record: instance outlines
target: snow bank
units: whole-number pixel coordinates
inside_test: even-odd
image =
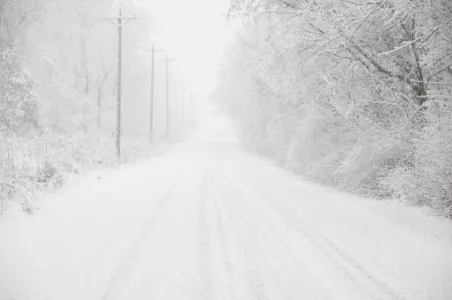
[[[43,202],[38,213],[31,216],[23,214],[14,216],[10,215],[0,219],[0,299],[61,300],[100,299],[115,272],[116,267],[139,234],[153,209],[164,196],[177,172],[168,168],[171,163],[165,163],[165,170],[162,165],[167,159],[162,156],[137,167],[124,167],[119,171],[100,174],[94,173],[75,184],[66,188],[64,193],[50,197]],[[143,190],[144,186],[153,188]]]

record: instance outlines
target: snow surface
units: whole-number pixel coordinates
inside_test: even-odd
[[[0,219],[0,300],[77,300],[106,299],[110,300],[171,299],[375,299],[452,299],[452,223],[438,217],[427,217],[420,209],[384,202],[367,200],[308,183],[300,178],[242,150],[231,134],[232,127],[218,117],[207,120],[197,136],[197,141],[177,145],[166,155],[154,158],[143,164],[100,176],[96,174],[45,201],[34,216],[20,215]]]

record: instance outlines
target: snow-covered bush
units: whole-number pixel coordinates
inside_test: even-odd
[[[52,191],[62,187],[71,176],[82,175],[87,172],[116,166],[120,163],[131,163],[138,162],[164,150],[151,146],[147,140],[141,139],[123,139],[122,159],[119,163],[116,156],[115,139],[106,137],[98,138],[82,135],[74,137],[55,133],[48,130],[42,132],[36,137],[8,137],[0,136],[0,213],[15,204],[19,204],[26,212],[32,212],[33,201],[40,193]]]
[[[393,191],[394,195],[399,197],[406,201],[410,201],[420,205],[426,205],[431,207],[441,214],[452,217],[452,116],[449,110],[451,106],[449,103],[442,103],[445,104],[429,110],[429,123],[413,141],[413,158],[411,163],[401,166],[393,171],[382,183]],[[437,109],[441,106],[441,110]]]

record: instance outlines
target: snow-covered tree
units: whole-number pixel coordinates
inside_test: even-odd
[[[424,187],[435,185],[428,180],[451,182],[444,172],[433,167],[449,160],[446,150],[435,156],[437,144],[446,146],[452,142],[445,133],[449,112],[447,103],[450,99],[452,46],[450,17],[451,5],[448,1],[434,1],[406,0],[377,2],[368,0],[351,1],[317,0],[300,1],[282,0],[275,1],[258,0],[254,1],[232,1],[231,15],[244,17],[243,30],[231,46],[222,73],[223,82],[217,91],[215,98],[232,116],[242,130],[242,134],[251,145],[276,158],[284,165],[323,182],[327,182],[348,190],[376,197],[399,196],[437,207],[448,213],[444,192],[435,196],[431,188],[428,192],[418,189],[408,193],[409,187],[418,177],[426,181]],[[437,164],[426,163],[425,157],[430,151]],[[436,198],[440,205],[432,205]]]

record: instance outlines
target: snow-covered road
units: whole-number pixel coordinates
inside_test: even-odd
[[[49,200],[37,215],[0,220],[0,300],[56,300],[227,299],[407,299],[412,300],[437,299],[452,300],[452,226],[448,221],[426,217],[418,210],[359,198],[327,190],[304,182],[297,176],[284,171],[257,157],[242,150],[239,144],[232,141],[219,140],[188,143],[177,146],[167,155],[153,159],[142,166],[129,168],[69,190],[62,195]]]

